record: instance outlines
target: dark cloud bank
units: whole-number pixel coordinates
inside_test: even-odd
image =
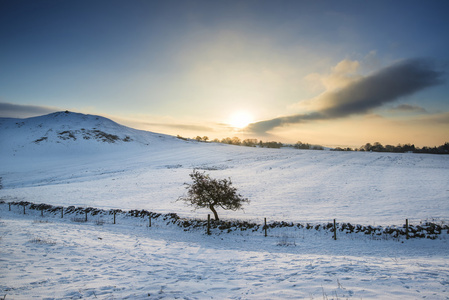
[[[251,124],[246,128],[251,132],[262,134],[274,128],[292,124],[296,124],[313,120],[323,120],[341,118],[357,114],[365,114],[370,110],[386,103],[394,101],[401,97],[407,96],[424,89],[433,86],[443,83],[443,73],[435,69],[435,65],[430,61],[426,59],[417,58],[402,61],[385,68],[373,74],[360,79],[337,91],[327,92],[319,96],[318,101],[325,103],[325,108],[319,111],[306,114],[300,114],[276,118]]]
[[[0,117],[13,118],[25,118],[47,114],[52,113],[56,111],[60,111],[61,109],[45,107],[44,106],[26,105],[21,105],[8,103],[0,102]]]

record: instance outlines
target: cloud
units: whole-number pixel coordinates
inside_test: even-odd
[[[175,129],[190,130],[203,132],[204,131],[214,131],[213,127],[199,125],[185,124],[176,124],[156,123],[150,123],[146,122],[141,124],[148,126],[153,126],[170,128]]]
[[[404,113],[427,113],[426,109],[423,108],[419,106],[417,106],[406,104],[402,104],[400,105],[399,105],[390,109],[390,111]]]
[[[312,73],[305,76],[308,87],[311,91],[322,91],[323,89],[327,92],[333,91],[344,88],[362,77],[358,74],[357,74],[361,66],[360,62],[347,59],[343,59],[336,66],[332,68],[329,74]],[[290,106],[290,108],[308,112],[313,111],[320,110],[322,105],[317,98],[310,98],[312,99],[303,100]]]
[[[62,110],[61,109],[42,106],[30,105],[22,105],[14,104],[10,103],[0,102],[0,117],[13,118],[26,118],[30,117],[43,115],[58,111]]]
[[[443,73],[436,70],[432,62],[428,60],[419,58],[415,58],[401,61],[370,75],[353,80],[343,87],[324,92],[312,100],[320,108],[307,114],[299,114],[276,118],[251,124],[247,128],[248,131],[261,134],[273,129],[273,128],[315,120],[324,120],[341,118],[357,114],[366,114],[371,110],[387,103],[392,102],[402,97],[410,95],[423,89],[443,83]],[[340,65],[342,69],[348,69],[349,64]]]
[[[439,125],[445,125],[445,126],[449,125],[449,112],[438,113],[440,114],[426,115],[422,116],[416,120],[419,121],[414,123],[417,123],[422,122],[434,124]],[[443,127],[439,127],[439,129],[443,129],[448,137],[449,140],[449,136],[447,128],[442,126]]]
[[[310,82],[315,85],[315,90],[317,84],[325,87],[328,91],[337,89],[342,88],[346,86],[355,80],[361,78],[356,74],[360,67],[360,63],[357,61],[353,61],[346,59],[340,62],[334,67],[332,69],[330,74],[323,75],[318,73],[313,73],[306,76],[306,80]]]
[[[172,132],[172,130],[176,130],[198,132],[213,132],[214,128],[211,126],[185,123],[176,123],[176,121],[171,118],[164,118],[148,115],[140,115],[132,117],[122,117],[114,115],[103,115],[103,116],[107,117],[121,124],[135,128],[143,130],[147,130],[155,132],[157,130],[162,130],[162,132],[169,130],[171,134],[177,134],[180,132]],[[152,122],[147,121],[144,119],[153,119]]]

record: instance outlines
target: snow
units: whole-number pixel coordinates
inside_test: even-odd
[[[193,211],[182,202],[176,200],[185,193],[184,183],[190,180],[188,174],[194,169],[204,170],[216,179],[230,177],[241,194],[252,201],[242,212],[219,211],[221,219],[239,219],[262,223],[264,217],[271,221],[285,221],[319,223],[333,220],[368,225],[402,225],[407,217],[413,225],[426,220],[448,223],[449,201],[449,156],[440,155],[315,151],[290,149],[264,149],[185,141],[173,137],[127,128],[102,117],[62,112],[29,119],[0,119],[0,174],[2,186],[0,198],[7,202],[16,201],[114,209],[144,209],[159,213],[176,213],[183,218],[207,218],[208,210]],[[205,235],[202,230],[185,232],[181,228],[160,222],[148,229],[146,220],[122,217],[115,226],[108,218],[102,226],[93,221],[78,223],[52,215],[41,218],[38,212],[31,211],[24,216],[16,205],[9,213],[7,204],[0,204],[0,294],[13,299],[45,298],[156,299],[163,298],[214,299],[298,299],[361,299],[449,299],[449,267],[447,233],[435,240],[421,239],[379,239],[355,234],[343,235],[334,242],[329,232],[286,228],[271,229],[267,238],[260,232]],[[101,132],[118,137],[105,141],[94,132]]]
[[[2,204],[0,212],[1,255],[0,274],[0,291],[13,299],[28,299],[32,297],[52,299],[88,298],[111,299],[210,299],[362,299],[443,299],[449,296],[449,260],[447,255],[448,237],[430,241],[425,239],[403,240],[368,238],[362,235],[340,235],[335,242],[329,232],[288,228],[271,229],[267,237],[260,232],[247,231],[239,233],[205,235],[204,230],[187,231],[159,220],[154,220],[150,228],[146,219],[118,216],[116,224],[112,224],[112,216],[93,217],[86,223],[74,222],[72,216],[66,215],[62,220],[59,215],[46,213],[43,218],[38,211],[28,210],[24,216],[21,207],[13,206],[10,213],[6,204]]]

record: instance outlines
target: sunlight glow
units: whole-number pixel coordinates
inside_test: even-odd
[[[245,111],[236,111],[238,112],[234,112],[230,117],[228,122],[232,127],[239,128],[243,128],[247,126],[249,124],[253,122],[253,116],[249,113]]]

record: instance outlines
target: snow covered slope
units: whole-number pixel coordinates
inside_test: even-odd
[[[354,222],[364,224],[403,224],[406,217],[415,222],[427,219],[447,219],[449,212],[449,156],[438,155],[317,151],[290,149],[262,149],[210,143],[187,142],[173,137],[128,128],[101,117],[62,112],[40,117],[21,120],[4,119],[0,121],[0,175],[3,187],[0,191],[1,198],[59,205],[91,206],[101,208],[142,209],[164,213],[175,212],[181,216],[204,217],[210,212],[206,210],[193,211],[182,203],[175,201],[185,193],[184,183],[190,181],[189,174],[194,168],[206,171],[213,177],[220,178],[230,177],[242,195],[249,198],[252,202],[243,211],[235,212],[219,211],[220,217],[262,220],[266,216],[269,220],[305,222],[318,222],[329,221],[335,218],[342,222]]]
[[[262,223],[265,216],[269,222],[284,221],[319,223],[333,221],[370,225],[402,225],[407,217],[413,226],[427,219],[437,222],[447,222],[449,213],[449,155],[437,155],[317,151],[288,149],[264,149],[184,141],[168,136],[131,129],[101,117],[63,112],[40,117],[21,120],[0,119],[0,200],[8,202],[21,200],[55,205],[147,210],[159,213],[176,213],[180,216],[207,218],[208,210],[194,211],[175,200],[185,192],[184,183],[190,181],[189,174],[194,168],[205,171],[215,178],[230,177],[240,193],[252,201],[243,212],[218,211],[222,219],[237,218]],[[41,216],[39,211],[29,210],[23,215],[21,207],[0,203],[0,296],[9,299],[49,298],[56,299],[82,298],[91,299],[168,299],[179,298],[200,299],[211,298],[224,299],[447,299],[449,283],[448,278],[447,232],[435,240],[419,239],[386,240],[363,234],[340,234],[335,242],[329,232],[286,227],[270,229],[266,238],[261,232],[239,231],[208,236],[203,229],[186,232],[157,218],[150,229],[147,219],[119,216],[116,224],[112,224],[110,215],[80,223],[74,218],[51,215]]]
[[[61,151],[70,153],[106,151],[122,150],[124,145],[128,148],[137,144],[142,145],[147,145],[159,142],[163,140],[174,140],[174,137],[136,130],[118,124],[109,119],[103,117],[70,112],[58,112],[42,116],[25,119],[20,119],[0,118],[0,123],[1,155],[7,155],[11,152],[15,154],[23,154],[26,156],[32,155],[36,152],[40,154],[47,153],[60,153]]]

